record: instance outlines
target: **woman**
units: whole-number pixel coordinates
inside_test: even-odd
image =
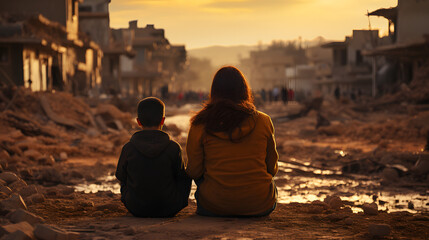
[[[242,73],[235,67],[228,66],[220,69],[215,75],[211,87],[210,98],[203,108],[192,118],[186,147],[187,151],[188,162],[186,171],[190,177],[194,179],[197,185],[197,191],[195,195],[197,200],[197,214],[209,216],[241,216],[248,217],[269,215],[276,207],[277,191],[273,179],[278,169],[277,163],[278,159],[274,137],[274,128],[269,116],[256,110],[250,88]]]

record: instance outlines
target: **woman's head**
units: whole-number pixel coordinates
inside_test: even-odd
[[[224,100],[228,100],[237,103],[249,102],[253,103],[253,99],[252,97],[251,90],[244,76],[241,71],[236,68],[232,66],[226,66],[218,70],[213,79],[210,95],[210,102],[215,102]]]
[[[191,124],[204,124],[207,132],[228,132],[232,141],[232,132],[246,119],[256,114],[256,109],[253,103],[253,99],[250,88],[243,74],[236,68],[231,66],[227,66],[218,70],[213,79],[210,96],[210,99],[206,102],[204,106],[191,120]]]

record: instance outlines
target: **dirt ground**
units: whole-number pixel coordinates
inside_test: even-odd
[[[279,102],[257,107],[272,117],[275,128],[277,147],[280,156],[278,173],[275,179],[279,192],[279,203],[276,209],[270,216],[259,218],[213,218],[197,216],[195,201],[191,196],[188,206],[174,218],[158,219],[133,218],[121,204],[117,181],[113,177],[120,148],[137,128],[130,122],[133,115],[120,113],[119,121],[109,121],[109,114],[117,115],[117,109],[107,104],[100,108],[94,108],[66,96],[61,97],[71,100],[78,112],[68,111],[68,118],[77,121],[66,126],[47,121],[43,114],[27,119],[15,112],[3,112],[0,118],[4,127],[0,132],[0,144],[7,153],[0,157],[7,159],[7,165],[2,167],[4,172],[15,172],[26,184],[21,187],[8,183],[13,192],[21,193],[23,187],[35,186],[44,199],[36,202],[31,196],[23,196],[29,211],[43,218],[47,224],[58,226],[66,231],[80,233],[79,239],[369,239],[373,238],[396,239],[429,239],[429,176],[421,163],[427,155],[424,151],[429,123],[429,106],[424,104],[399,103],[384,105],[380,111],[380,103],[368,102],[355,103],[325,99],[319,111],[311,110],[304,116],[293,119],[287,117],[300,111],[304,105],[293,102],[286,105]],[[185,148],[188,113],[196,106],[185,105],[181,107],[167,106],[167,125],[165,129]],[[329,119],[329,123],[316,129],[318,113]],[[78,114],[92,112],[84,120],[79,122]],[[2,215],[0,225],[6,225],[10,223],[6,216]],[[61,116],[61,106],[52,104],[52,108]],[[367,208],[367,204],[376,204],[375,211]],[[100,127],[100,117],[104,119],[105,127]],[[15,109],[19,108],[26,110],[16,102]],[[48,136],[52,132],[57,133],[56,137]],[[94,125],[92,118],[99,118]],[[28,99],[34,95],[25,95]],[[65,152],[68,157],[61,157]],[[28,150],[36,150],[38,154]]]

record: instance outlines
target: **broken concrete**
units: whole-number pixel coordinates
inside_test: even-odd
[[[27,209],[27,207],[24,201],[20,195],[16,193],[13,193],[9,198],[1,201],[0,203],[0,207],[2,210],[11,211],[17,209]]]
[[[364,210],[364,214],[369,215],[378,215],[378,205],[376,203],[372,203],[370,204],[366,203],[362,205],[362,209]]]
[[[369,233],[371,237],[379,237],[377,238],[389,236],[391,231],[391,227],[389,225],[385,224],[370,224],[368,228]]]
[[[21,209],[18,209],[8,214],[7,217],[11,222],[16,223],[23,222],[27,222],[32,225],[34,225],[38,223],[43,223],[44,221],[44,219],[43,218],[25,210]]]
[[[5,235],[11,234],[17,231],[21,231],[21,232],[25,233],[25,235],[30,237],[32,240],[34,237],[33,232],[34,228],[27,222],[20,222],[20,223],[4,225],[5,226],[0,226],[0,237],[1,237]]]
[[[61,240],[65,239],[70,240],[78,239],[80,235],[77,233],[72,232],[68,232],[64,230],[50,225],[42,224],[37,224],[35,227],[34,234],[36,238],[43,240]]]
[[[11,172],[3,172],[1,173],[0,174],[0,179],[4,180],[7,184],[10,184],[20,179],[15,173]]]

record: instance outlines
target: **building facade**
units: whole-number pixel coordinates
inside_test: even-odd
[[[78,31],[77,1],[70,0],[58,1],[40,1],[18,0],[10,2],[1,1],[0,12],[2,20],[0,26],[0,53],[2,60],[0,64],[0,79],[1,83],[28,87],[35,91],[56,90],[63,90],[71,92],[77,95],[96,95],[101,82],[101,62],[102,52],[100,47],[86,36]]]

